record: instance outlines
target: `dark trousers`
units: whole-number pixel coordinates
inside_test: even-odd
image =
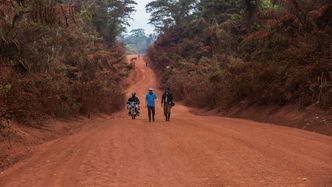
[[[164,114],[167,122],[168,120],[169,122],[171,115],[171,105],[168,103],[164,103]]]
[[[155,118],[155,107],[149,106],[148,107],[148,111],[149,121],[151,121],[151,117],[154,122]]]

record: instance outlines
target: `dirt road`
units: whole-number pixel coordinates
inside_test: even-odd
[[[131,120],[124,111],[103,119],[91,120],[91,126],[75,134],[52,141],[37,147],[32,156],[18,163],[0,174],[0,186],[135,186],[332,186],[332,137],[322,135],[295,129],[243,120],[218,117],[197,116],[190,113],[188,108],[177,104],[175,108],[173,118],[170,123],[164,122],[159,104],[157,110],[157,122],[149,123],[145,114],[146,109],[142,108],[143,114],[138,120]],[[150,69],[146,68],[143,59],[138,59],[136,71],[132,78],[137,82],[129,88],[128,93],[135,90],[142,99],[149,86],[156,86],[156,78]]]

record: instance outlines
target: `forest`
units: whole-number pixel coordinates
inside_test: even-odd
[[[154,34],[146,34],[144,29],[132,29],[129,34],[122,34],[121,36],[121,40],[119,41],[123,42],[126,47],[128,55],[129,54],[145,54],[146,50],[153,44],[157,36]]]
[[[295,105],[301,110],[311,106],[327,111],[332,111],[332,54],[331,50],[332,4],[329,0],[179,0],[152,0],[145,8],[151,15],[150,23],[155,26],[157,35],[147,35],[143,29],[136,29],[124,35],[130,16],[135,10],[136,1],[130,0],[2,0],[0,8],[0,121],[13,120],[27,122],[50,117],[69,117],[83,114],[88,116],[92,113],[111,113],[123,107],[125,87],[124,83],[132,68],[125,62],[127,53],[144,53],[147,49],[147,56],[155,71],[159,74],[162,87],[170,87],[177,98],[190,106],[224,110],[237,106],[244,108],[251,106],[276,106]]]
[[[332,2],[327,0],[199,0],[154,0],[146,6],[146,10],[151,13],[150,23],[154,25],[160,34],[155,43],[148,49],[148,56],[156,71],[162,73],[162,87],[171,87],[178,100],[183,100],[189,106],[215,108],[223,110],[236,106],[244,109],[251,106],[265,106],[272,105],[276,106],[295,105],[301,110],[313,105],[321,110],[331,111],[332,105]]]
[[[13,120],[25,123],[51,117],[70,117],[83,114],[88,116],[94,112],[111,113],[122,108],[124,99],[124,81],[132,68],[126,63],[125,46],[117,40],[117,36],[124,31],[131,13],[134,11],[135,2],[131,0],[101,0],[97,1],[89,0],[2,0],[0,6],[0,117],[1,125],[8,120]]]

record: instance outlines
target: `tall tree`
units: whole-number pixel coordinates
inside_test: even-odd
[[[129,26],[128,19],[130,18],[130,14],[135,11],[134,6],[136,2],[132,0],[99,0],[95,2],[94,9],[92,17],[93,17],[93,22],[96,27],[97,31],[104,37],[109,44],[111,46],[115,44],[115,40],[116,36],[125,30],[125,26]]]
[[[146,6],[146,11],[151,14],[151,16],[150,23],[154,25],[155,26],[157,30],[161,30],[161,28],[166,27],[168,27],[172,25],[180,25],[182,24],[189,18],[193,15],[194,11],[197,7],[198,0],[156,0],[151,2]]]
[[[237,13],[238,15],[240,8],[241,10],[242,1],[244,0],[201,0],[200,4],[199,5],[199,11],[201,16],[206,20],[210,22],[219,23],[226,21],[232,14]]]
[[[244,0],[243,3],[244,1],[244,6],[246,13],[246,22],[247,28],[250,28],[251,26],[255,21],[255,20],[257,13],[258,9],[259,11],[260,0]]]
[[[122,39],[122,40],[126,45],[130,53],[141,53],[141,54],[145,53],[146,49],[155,41],[155,35],[151,34],[150,35],[146,35],[144,29],[133,29],[132,31],[131,29],[130,35],[124,36]]]

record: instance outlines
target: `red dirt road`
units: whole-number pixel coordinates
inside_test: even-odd
[[[143,116],[136,120],[131,120],[124,111],[103,119],[91,120],[89,127],[75,134],[49,142],[37,147],[32,156],[18,163],[0,174],[0,186],[135,186],[327,186],[332,186],[332,137],[317,134],[301,130],[243,120],[218,117],[197,116],[190,113],[188,108],[177,104],[173,112],[172,121],[169,123],[165,122],[159,104],[157,110],[157,122],[149,123],[146,118],[146,109],[142,107]],[[137,81],[128,90],[129,94],[134,89],[142,99],[148,86],[156,86],[156,80],[151,70],[146,68],[143,59],[138,59],[136,71],[132,78]]]

